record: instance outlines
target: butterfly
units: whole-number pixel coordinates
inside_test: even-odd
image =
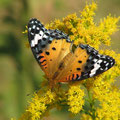
[[[71,41],[68,35],[61,31],[57,29],[53,30],[49,29],[46,29],[40,21],[35,18],[33,18],[29,21],[28,26],[28,38],[30,46],[34,56],[42,69],[45,73],[49,81],[56,84],[56,83],[63,82],[78,81],[92,77],[100,74],[106,71],[112,67],[115,63],[115,61],[112,57],[105,55],[103,55],[99,54],[97,50],[96,50],[92,47],[88,45],[83,44],[79,44],[78,46],[73,49],[74,45],[74,41]]]

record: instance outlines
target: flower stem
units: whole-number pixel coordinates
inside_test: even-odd
[[[94,105],[94,100],[92,98],[91,92],[89,90],[88,93],[89,101],[91,110],[92,114],[91,112],[90,114],[93,120],[97,119],[96,118]]]

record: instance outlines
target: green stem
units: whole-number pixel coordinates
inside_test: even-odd
[[[90,104],[92,114],[90,113],[91,116],[93,120],[97,119],[96,118],[94,105],[94,100],[92,98],[90,91],[88,91],[89,102]]]

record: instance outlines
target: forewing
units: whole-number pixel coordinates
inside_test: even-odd
[[[60,63],[60,62],[70,51],[71,47],[71,42],[67,35],[62,32],[58,30],[49,30],[45,29],[43,25],[36,19],[31,19],[28,24],[28,36],[30,45],[33,53],[36,59],[40,65],[42,69],[45,73],[48,78],[51,79],[52,76],[55,72],[57,68]]]

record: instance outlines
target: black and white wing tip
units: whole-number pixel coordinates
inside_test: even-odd
[[[106,71],[112,67],[113,67],[114,63],[115,65],[115,60],[111,57],[107,55],[103,55],[99,54],[97,50],[96,50],[92,47],[88,46],[90,45],[85,45],[81,44],[80,46],[82,49],[86,49],[88,54],[89,54],[89,57],[84,68],[84,72],[82,72],[80,79],[80,80],[90,78],[88,77],[92,77],[100,74]]]

